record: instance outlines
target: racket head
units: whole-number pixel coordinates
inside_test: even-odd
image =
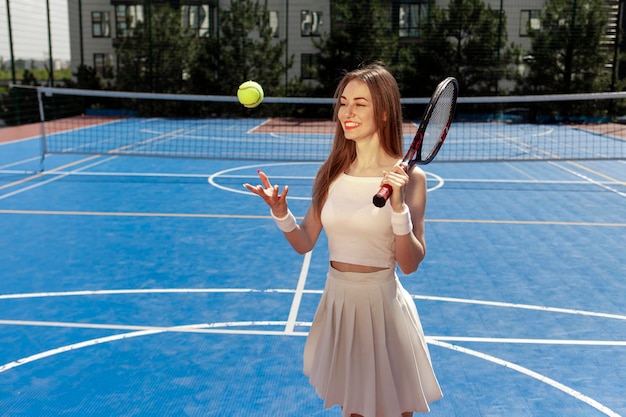
[[[429,163],[435,158],[447,135],[455,111],[458,94],[458,81],[453,77],[448,77],[439,83],[426,108],[417,132],[402,161],[403,168],[407,171],[415,164],[425,165]],[[392,193],[392,189],[388,184],[384,184],[373,198],[373,204],[377,207],[383,207]]]
[[[430,101],[426,108],[415,137],[411,146],[412,151],[408,152],[407,157],[411,153],[410,159],[405,158],[405,162],[410,166],[417,164],[424,165],[429,163],[435,158],[441,147],[446,137],[454,115],[458,94],[458,81],[453,77],[449,77],[440,82],[432,96]]]

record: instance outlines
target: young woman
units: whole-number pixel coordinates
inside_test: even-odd
[[[304,349],[304,371],[327,407],[339,404],[344,417],[407,417],[416,412],[429,412],[429,404],[443,396],[432,368],[429,352],[414,302],[398,280],[396,266],[406,274],[415,272],[425,255],[424,220],[427,193],[425,173],[416,167],[406,173],[399,164],[403,154],[402,115],[398,85],[392,74],[382,64],[372,64],[347,73],[338,85],[335,95],[334,119],[337,124],[333,146],[329,156],[318,172],[314,183],[312,205],[299,226],[287,205],[288,185],[281,190],[260,170],[261,186],[243,185],[250,191],[260,196],[269,205],[272,215],[288,241],[297,252],[303,254],[313,249],[323,227],[328,239],[330,262],[325,289],[313,321]],[[394,191],[385,207],[377,208],[372,203],[372,198],[382,184],[389,184]]]

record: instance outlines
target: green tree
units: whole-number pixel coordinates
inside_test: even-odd
[[[508,70],[514,61],[514,46],[509,44],[506,32],[506,16],[503,11],[493,9],[481,0],[452,0],[446,9],[432,5],[427,21],[423,22],[420,41],[416,46],[414,54],[418,63],[416,78],[424,81],[421,85],[416,85],[414,93],[425,95],[428,91],[432,92],[437,83],[447,76],[454,76],[458,79],[460,88],[464,95],[479,95],[500,93],[499,88],[500,81],[510,78]]]
[[[27,69],[25,69],[23,73],[22,83],[20,84],[25,85],[38,86],[39,84],[37,79],[33,72]]]
[[[388,3],[381,0],[365,0],[361,1],[347,0],[333,0],[331,4],[331,29],[329,33],[314,43],[319,52],[317,68],[313,68],[321,85],[320,94],[327,95],[333,93],[339,79],[343,72],[374,61],[381,61],[388,65],[392,71],[395,64],[400,64],[398,57],[410,58],[402,54],[402,48],[399,48],[399,37],[393,26],[392,10]]]
[[[506,29],[506,17],[503,11],[495,11],[481,0],[453,0],[448,8],[447,34],[452,38],[451,47],[454,58],[453,63],[453,71],[458,75],[461,87],[467,93],[474,93],[479,94],[494,93],[498,91],[498,81],[506,77],[506,68],[511,62],[510,46],[506,46],[507,38]]]
[[[540,19],[541,24],[540,29],[531,31],[531,49],[526,59],[527,71],[518,81],[519,90],[524,93],[568,93],[601,91],[610,86],[610,76],[604,66],[611,60],[610,53],[602,44],[605,37],[608,20],[608,12],[604,0],[550,0],[542,11]]]
[[[94,90],[98,90],[102,89],[102,80],[95,68],[82,64],[77,67],[77,72],[72,74],[76,78],[77,82],[73,82],[71,79],[66,81],[66,86],[73,88],[87,89]]]
[[[457,71],[453,70],[451,66],[455,59],[447,33],[447,18],[446,11],[433,5],[430,9],[428,18],[421,22],[420,42],[412,46],[410,54],[415,64],[406,69],[405,77],[416,81],[405,85],[403,91],[404,96],[419,97],[426,97],[431,95],[438,82],[449,75],[457,76]]]
[[[116,53],[120,61],[120,67],[116,79],[117,90],[169,93],[188,93],[187,77],[195,63],[199,48],[199,40],[187,29],[183,27],[180,13],[166,5],[149,7],[145,21],[137,23],[130,36],[125,37],[116,49]]]
[[[234,95],[242,81],[253,80],[259,82],[263,87],[266,95],[284,95],[286,91],[285,74],[293,64],[293,55],[285,63],[286,42],[275,39],[269,23],[269,14],[266,7],[259,5],[258,1],[246,0],[231,0],[230,9],[219,11],[220,21],[219,28],[220,32],[206,41],[198,61],[200,65],[196,66],[191,77],[196,92],[212,94]]]

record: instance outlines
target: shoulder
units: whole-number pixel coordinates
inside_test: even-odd
[[[426,174],[420,166],[414,165],[413,167],[409,169],[408,174],[411,181],[416,181],[425,182],[426,180]]]
[[[423,206],[427,192],[427,182],[426,173],[418,166],[413,166],[408,172],[410,185],[406,189],[406,197],[407,203],[420,206]]]

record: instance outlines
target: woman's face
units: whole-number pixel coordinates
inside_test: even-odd
[[[357,141],[361,139],[373,138],[377,133],[377,128],[374,117],[374,111],[372,99],[369,88],[365,83],[359,80],[352,80],[346,85],[340,98],[340,106],[338,112],[338,119],[342,126],[346,138]]]

